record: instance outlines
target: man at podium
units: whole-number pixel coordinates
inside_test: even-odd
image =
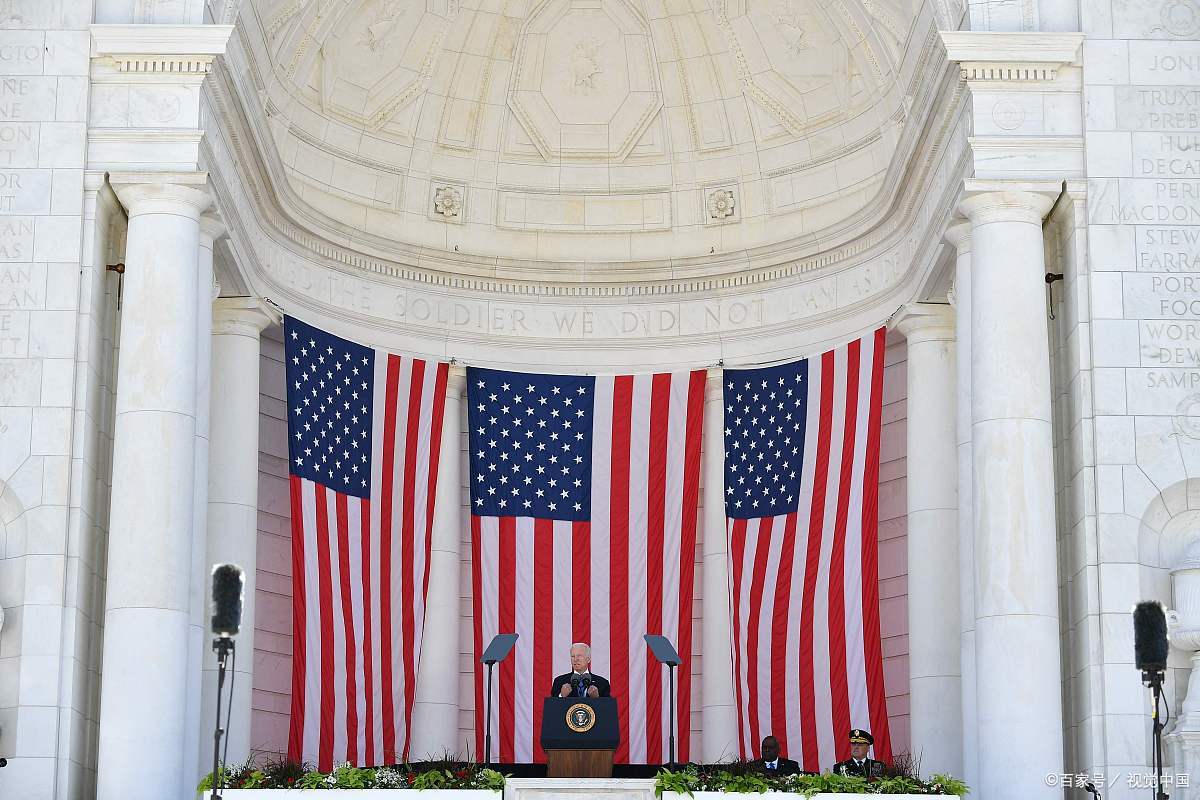
[[[554,680],[550,694],[553,697],[589,697],[594,698],[610,696],[610,683],[604,678],[590,673],[590,645],[578,641],[570,646],[570,659],[572,672],[557,676]]]

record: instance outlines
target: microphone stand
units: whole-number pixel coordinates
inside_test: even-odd
[[[213,768],[213,786],[210,800],[221,800],[222,776],[220,770],[220,744],[223,731],[221,727],[221,701],[229,656],[233,652],[235,645],[234,641],[231,637],[223,635],[214,639],[212,647],[217,656],[218,688],[216,702],[216,715],[214,735]]]
[[[1153,694],[1152,729],[1154,748],[1153,756],[1155,775],[1154,800],[1168,800],[1169,796],[1164,790],[1163,783],[1163,768],[1162,735],[1164,727],[1160,715],[1160,706],[1164,676],[1163,669],[1145,669],[1142,674],[1143,683],[1151,689]]]

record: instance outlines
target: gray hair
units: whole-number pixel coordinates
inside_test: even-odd
[[[586,656],[590,659],[591,648],[589,644],[582,642],[575,642],[570,645],[570,651],[572,651],[578,647],[584,649]]]

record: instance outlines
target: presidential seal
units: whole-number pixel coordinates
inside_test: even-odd
[[[582,733],[589,731],[594,726],[596,719],[594,711],[590,706],[584,703],[576,703],[569,707],[566,713],[566,724],[573,732]]]

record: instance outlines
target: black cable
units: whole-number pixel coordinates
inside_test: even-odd
[[[1171,713],[1169,703],[1167,699],[1167,695],[1164,691],[1161,696],[1166,712],[1166,717],[1161,724],[1165,730],[1165,728],[1171,717]]]
[[[226,720],[224,728],[225,741],[224,746],[224,751],[222,757],[222,765],[228,772],[228,751],[230,736],[230,724],[232,708],[234,696],[234,687],[236,679],[236,646],[231,648],[232,662],[230,673],[229,703],[226,713]]]

